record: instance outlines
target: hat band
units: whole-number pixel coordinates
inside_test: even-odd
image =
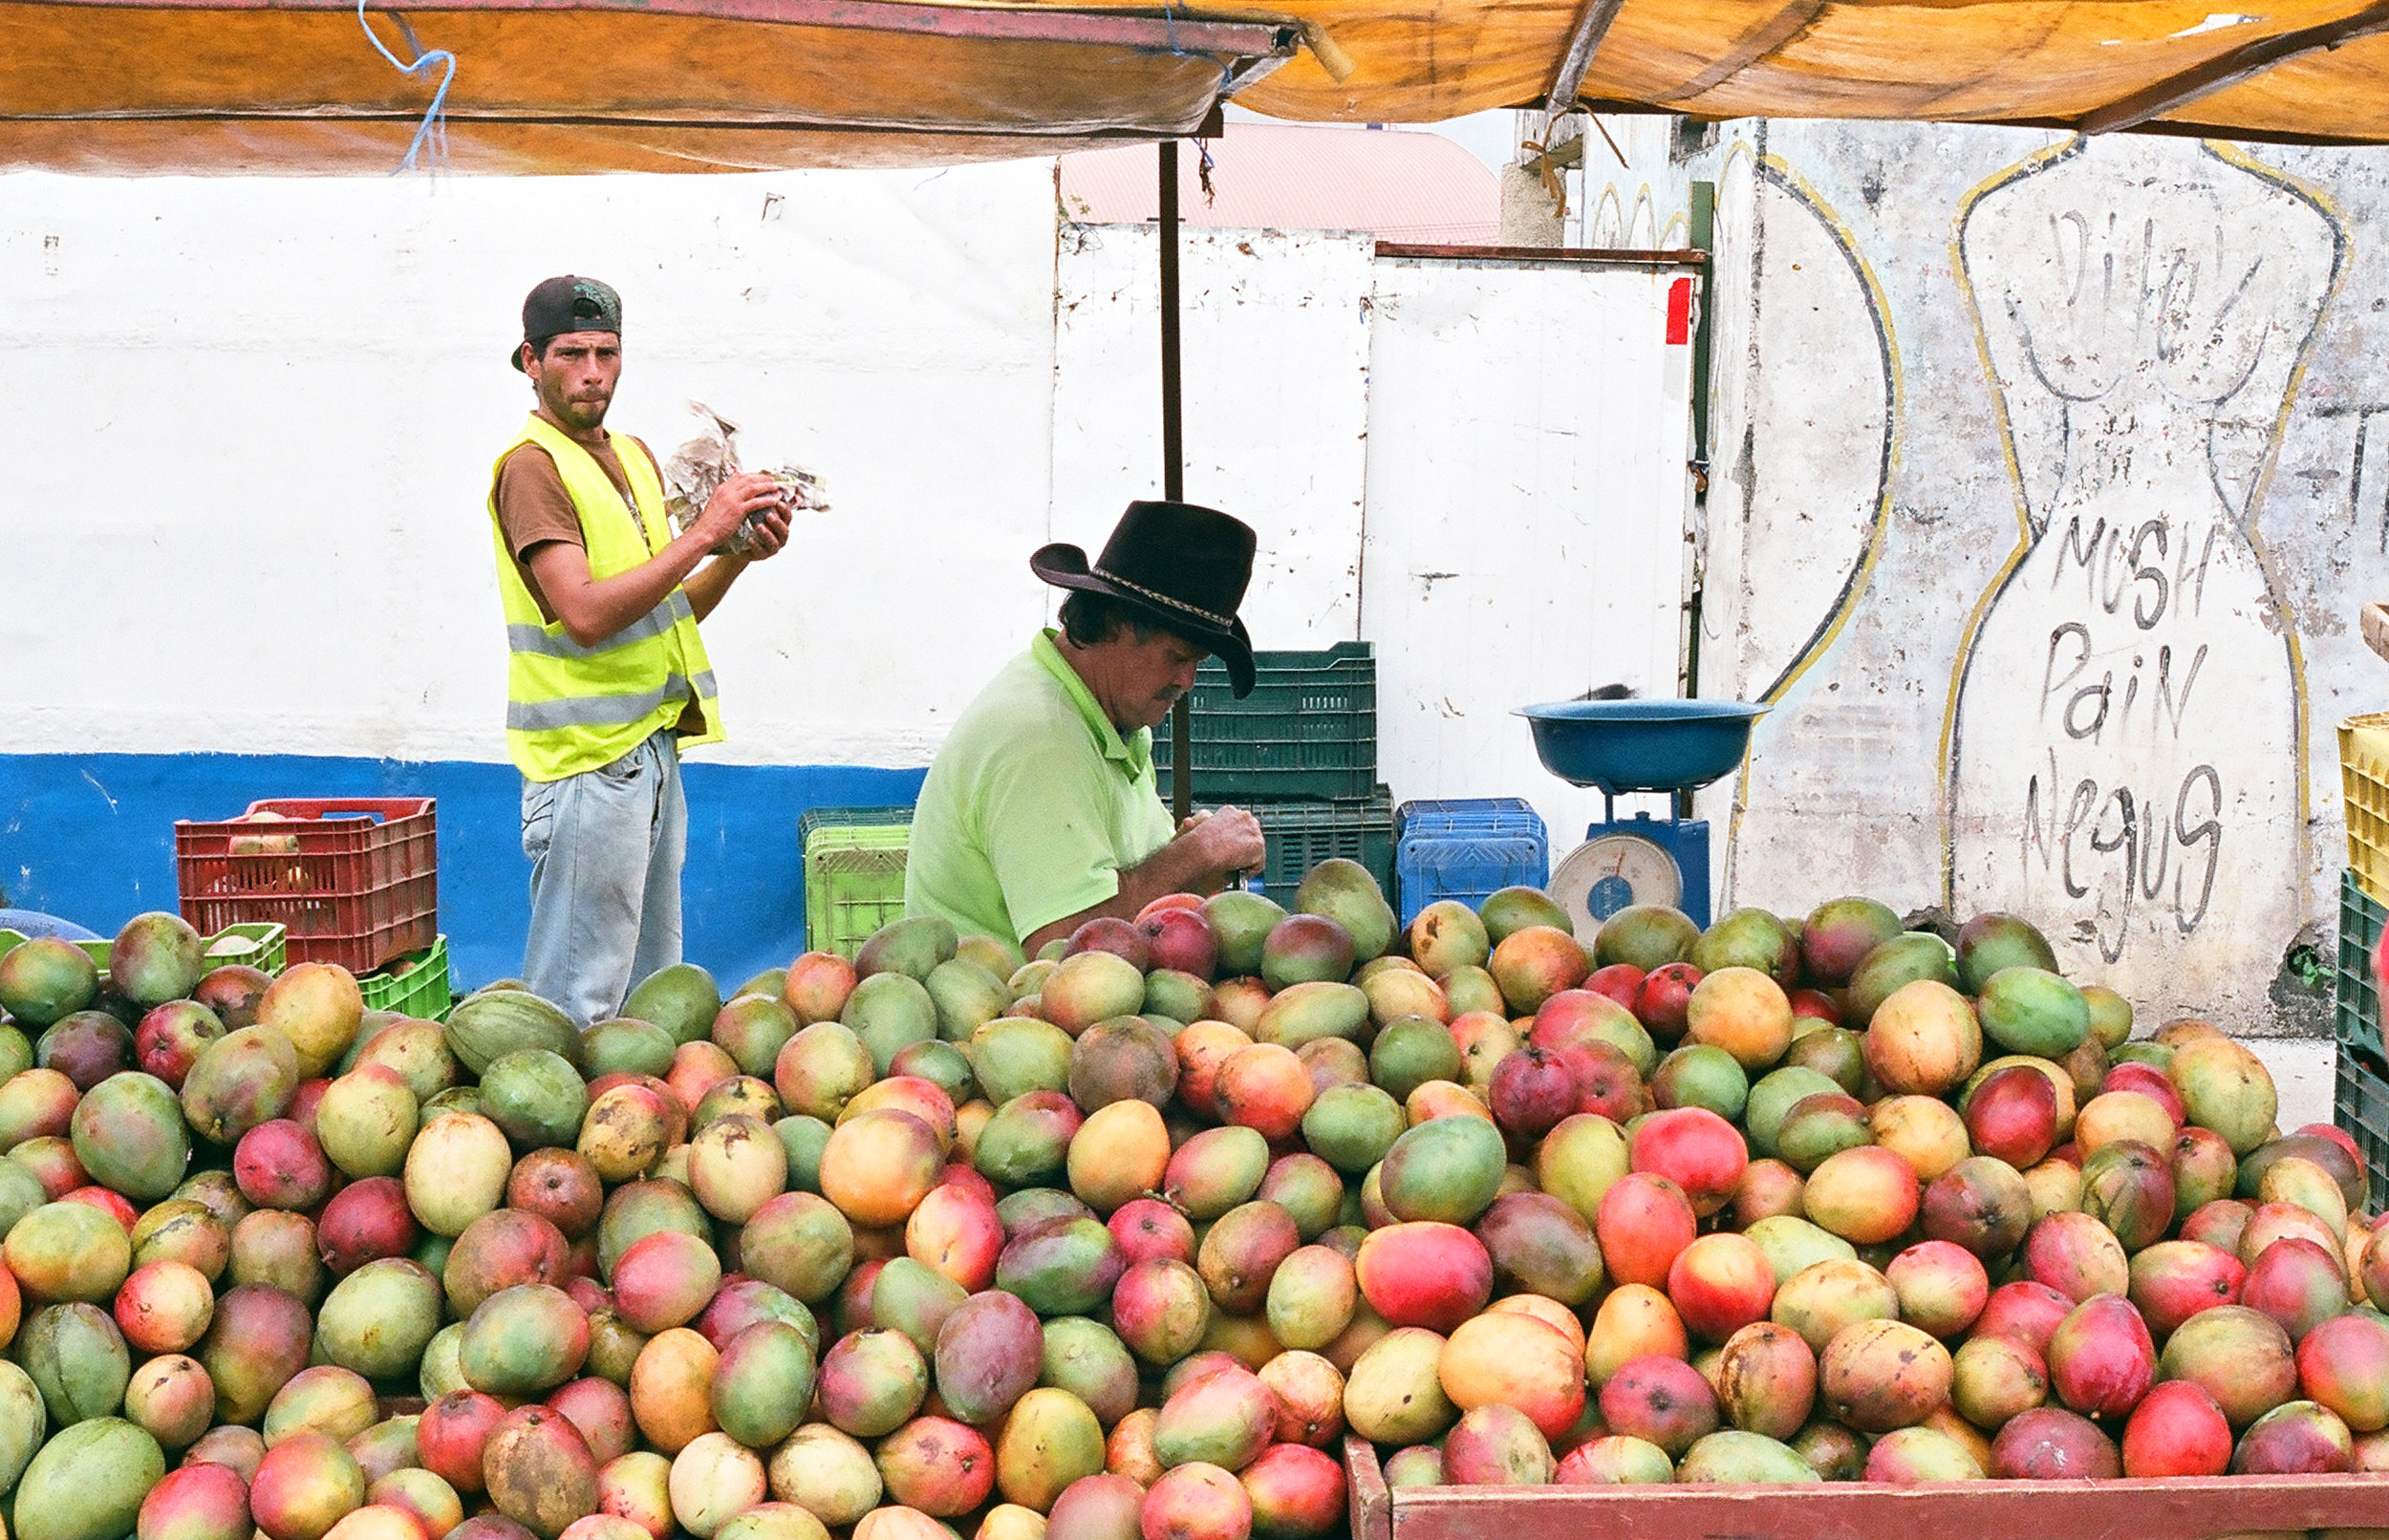
[[[1100,566],[1090,568],[1094,575],[1154,604],[1190,615],[1219,631],[1228,631],[1233,630],[1233,617],[1224,617],[1170,595],[1159,592],[1119,576]]]

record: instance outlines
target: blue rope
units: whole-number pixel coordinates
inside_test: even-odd
[[[1174,10],[1172,0],[1161,0],[1169,53],[1174,56],[1191,57],[1194,55],[1181,45],[1176,30]],[[1209,190],[1209,175],[1214,163],[1207,148],[1197,143],[1201,159],[1201,181],[1208,196]],[[1232,76],[1232,71],[1226,63],[1216,61],[1220,74],[1220,84],[1224,86]]]
[[[434,62],[445,65],[444,74],[400,163],[390,174],[394,176],[414,169],[426,143],[431,146],[431,160],[435,165],[445,160],[444,101],[457,71],[457,58],[447,50],[423,51],[403,16],[395,18],[408,47],[417,54],[412,63],[401,63],[374,32],[366,13],[367,0],[358,0],[357,13],[361,28],[377,53],[402,75],[413,75]]]

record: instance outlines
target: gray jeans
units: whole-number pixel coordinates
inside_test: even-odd
[[[633,983],[682,959],[681,873],[686,841],[686,806],[673,733],[661,729],[611,764],[551,782],[525,781],[522,799],[523,848],[532,862],[530,923],[523,973],[531,992],[557,1003],[584,1026],[617,1015]]]

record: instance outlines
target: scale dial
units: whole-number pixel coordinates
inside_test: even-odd
[[[1602,922],[1631,905],[1681,906],[1685,880],[1672,855],[1658,843],[1635,834],[1619,832],[1603,835],[1583,843],[1566,857],[1552,876],[1551,897],[1568,910],[1581,935],[1591,935]]]

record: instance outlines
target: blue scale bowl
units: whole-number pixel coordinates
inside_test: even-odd
[[[1539,759],[1549,771],[1575,785],[1595,787],[1608,794],[1675,791],[1704,786],[1733,771],[1743,759],[1754,722],[1770,708],[1746,702],[1698,699],[1621,699],[1543,703],[1517,708],[1515,714],[1529,718]]]

